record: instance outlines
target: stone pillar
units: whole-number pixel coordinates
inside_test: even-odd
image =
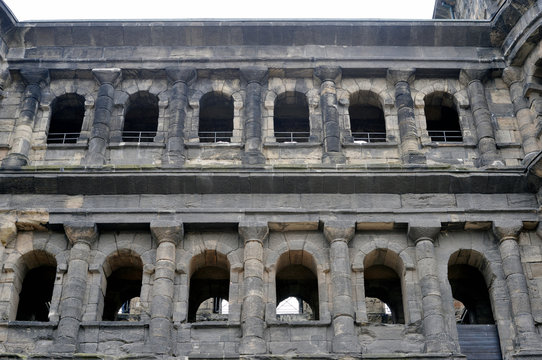
[[[173,310],[174,280],[176,265],[176,247],[183,236],[183,225],[176,222],[166,221],[152,221],[150,226],[152,234],[157,244],[154,280],[152,287],[151,308],[151,316],[149,332],[149,336],[151,347],[153,353],[166,355],[171,354],[172,344],[172,324]]]
[[[25,68],[20,70],[21,77],[26,86],[21,104],[21,109],[15,125],[12,146],[7,156],[2,162],[2,168],[9,169],[18,169],[23,166],[27,165],[29,161],[28,156],[30,151],[32,134],[38,107],[41,100],[42,89],[50,83],[49,72],[47,69],[32,68]]]
[[[502,260],[502,264],[511,303],[512,313],[516,335],[516,344],[519,346],[519,350],[540,349],[540,338],[537,334],[531,308],[528,288],[521,261],[518,241],[523,225],[521,221],[509,221],[511,222],[493,223],[493,231],[499,243],[499,248]]]
[[[425,162],[425,157],[420,150],[419,139],[415,117],[414,108],[414,102],[412,97],[409,83],[414,79],[414,70],[394,70],[392,69],[388,71],[388,82],[395,87],[395,104],[397,111],[398,120],[401,143],[401,150],[403,162],[407,164],[421,164]]]
[[[245,149],[242,160],[244,164],[253,165],[265,164],[265,158],[261,151],[262,143],[262,115],[261,108],[262,104],[261,99],[262,86],[267,80],[268,71],[266,67],[260,67],[254,66],[240,69],[242,78],[247,82],[245,116]]]
[[[241,326],[242,330],[242,338],[239,350],[240,354],[247,355],[266,353],[266,342],[264,339],[264,331],[265,325],[264,321],[265,311],[264,288],[263,242],[268,235],[268,228],[267,223],[257,222],[245,222],[239,224],[239,232],[240,236],[244,242],[244,294],[242,306]]]
[[[355,227],[353,222],[341,221],[326,221],[324,227],[324,234],[330,245],[330,262],[331,268],[330,272],[331,280],[332,308],[332,322],[334,334],[332,345],[332,351],[335,353],[359,353],[361,350],[359,342],[357,338],[354,326],[355,315],[353,298],[352,293],[351,270],[348,242],[353,238],[355,231]]]
[[[476,129],[478,141],[478,149],[480,153],[481,163],[482,166],[502,166],[503,164],[497,150],[493,126],[484,88],[482,81],[487,71],[485,70],[462,70],[460,76],[461,82],[466,85],[470,104]]]
[[[189,86],[197,79],[197,71],[193,68],[166,68],[167,77],[172,89],[169,105],[169,109],[170,113],[166,144],[166,149],[164,153],[162,164],[169,167],[181,167],[186,161],[184,138],[184,130],[186,118],[186,110],[188,103],[188,96]]]
[[[93,121],[88,151],[83,161],[84,165],[93,166],[100,166],[104,165],[106,161],[105,156],[106,149],[109,139],[111,119],[114,103],[114,97],[115,87],[121,79],[121,70],[116,67],[111,69],[93,69],[92,72],[99,85],[98,95],[95,104],[94,121]]]
[[[321,66],[314,69],[314,75],[321,81],[320,90],[320,105],[322,113],[324,132],[324,148],[323,163],[335,164],[340,163],[345,163],[346,160],[344,155],[341,151],[340,132],[337,95],[336,84],[340,79],[342,75],[342,71],[341,67]]]
[[[72,245],[70,252],[66,280],[63,289],[60,301],[60,317],[54,348],[56,352],[62,353],[67,352],[72,353],[77,351],[77,341],[80,323],[83,315],[83,305],[86,290],[91,246],[98,238],[98,234],[96,224],[92,223],[73,223],[64,225],[66,235]]]
[[[525,155],[522,162],[523,164],[527,164],[535,157],[539,150],[536,137],[536,131],[527,99],[524,97],[523,88],[523,73],[522,69],[515,67],[508,67],[503,72],[503,81],[508,85],[512,102],[514,107],[514,111],[518,124],[522,140],[522,147]]]
[[[416,251],[417,269],[422,298],[423,328],[426,345],[426,352],[431,353],[442,353],[453,352],[455,347],[446,329],[442,303],[442,298],[435,256],[434,241],[441,229],[440,224],[434,223],[420,225],[413,225],[409,224],[408,235],[416,244]]]

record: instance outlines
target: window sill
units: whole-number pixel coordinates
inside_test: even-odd
[[[271,143],[264,143],[263,146],[265,148],[307,148],[318,147],[322,146],[322,142],[287,142],[281,143],[277,142]]]
[[[279,321],[275,319],[271,319],[273,320],[267,320],[267,325],[270,326],[275,326],[279,327],[283,326],[294,327],[326,327],[330,325],[332,321],[328,320],[318,320],[296,321]]]
[[[431,142],[423,144],[423,146],[428,147],[438,148],[441,147],[461,147],[465,148],[466,147],[471,148],[475,148],[476,144],[464,142]]]
[[[87,147],[87,143],[86,142],[84,143],[78,143],[58,144],[46,144],[46,149],[55,149],[64,150],[79,149],[83,149]]]
[[[221,142],[213,143],[203,143],[197,142],[199,143],[185,143],[186,148],[219,148],[223,147],[230,148],[242,148],[242,144],[240,143]]]
[[[195,322],[189,323],[190,327],[195,328],[227,328],[233,326],[240,326],[240,324],[234,324],[228,321],[204,321],[202,322]]]
[[[82,321],[81,326],[94,327],[98,326],[103,327],[138,327],[147,326],[150,324],[146,321],[86,321],[88,322],[83,322]]]
[[[398,146],[398,142],[392,141],[394,142],[384,142],[364,143],[343,143],[343,147],[348,148],[357,148],[361,147],[378,148],[382,147],[385,148],[389,148]]]
[[[26,321],[16,320],[14,321],[9,321],[4,323],[5,325],[6,323],[10,327],[18,327],[22,328],[33,327],[40,327],[44,328],[49,327],[54,327],[58,325],[58,321],[46,321],[48,322],[42,321],[44,322],[38,321]]]
[[[119,143],[113,143],[109,144],[108,148],[110,149],[129,148],[143,148],[141,147],[150,148],[165,148],[165,143],[145,142],[138,143],[132,142],[121,142]]]

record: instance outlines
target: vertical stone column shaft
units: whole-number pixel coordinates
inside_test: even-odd
[[[151,231],[157,244],[154,280],[152,287],[151,310],[151,316],[149,332],[152,351],[158,354],[171,354],[172,342],[172,327],[174,284],[175,269],[176,247],[183,236],[183,228],[182,224],[168,221],[153,221],[151,224]]]
[[[266,223],[253,223],[248,222],[239,224],[239,233],[244,242],[244,294],[242,308],[242,339],[240,347],[240,354],[246,355],[266,353],[266,344],[264,338],[264,321],[265,311],[264,288],[263,242],[268,234],[268,227]]]
[[[453,351],[454,347],[446,330],[445,321],[443,313],[442,299],[433,243],[440,230],[440,226],[434,225],[432,226],[409,226],[409,237],[416,242],[416,255],[418,276],[420,284],[422,297],[423,325],[424,333],[426,340],[426,351],[430,353],[448,352]]]
[[[197,73],[195,69],[191,68],[169,68],[165,70],[172,89],[169,107],[171,112],[168,129],[166,144],[166,149],[163,162],[164,165],[178,167],[184,165],[186,158],[185,153],[184,134],[184,130],[186,118],[186,110],[188,103],[188,94],[189,86],[197,79]]]
[[[60,301],[60,316],[55,347],[56,351],[61,352],[76,352],[78,344],[77,341],[80,323],[83,315],[83,305],[87,284],[91,244],[97,240],[98,234],[96,224],[89,223],[64,224],[65,233],[72,245],[70,253],[66,278]]]
[[[96,80],[100,86],[95,104],[94,118],[90,138],[88,151],[84,160],[84,165],[97,166],[104,165],[106,161],[105,156],[106,148],[109,141],[110,128],[112,111],[113,111],[115,86],[121,80],[121,70],[114,68],[112,69],[94,69],[92,72]]]
[[[518,345],[523,349],[535,348],[539,347],[540,338],[537,334],[531,308],[528,288],[521,261],[518,240],[523,224],[519,222],[499,223],[494,223],[493,228],[495,235],[499,241],[499,248],[502,260],[502,264],[507,286],[510,296],[513,317],[516,331]]]
[[[529,162],[538,153],[538,146],[536,138],[536,131],[532,116],[527,100],[524,96],[522,83],[523,77],[523,73],[520,68],[512,67],[507,67],[503,73],[503,79],[509,87],[510,95],[514,108],[514,112],[518,123],[519,129],[522,139],[522,147],[525,155],[523,161],[524,164]]]
[[[16,169],[21,167],[27,165],[29,161],[28,156],[30,151],[32,134],[38,107],[41,99],[42,88],[49,84],[49,71],[46,69],[41,69],[21,69],[20,73],[26,86],[21,104],[21,110],[16,122],[12,145],[11,149],[6,157],[2,162],[2,167],[9,169]]]
[[[338,353],[358,353],[360,350],[360,345],[356,336],[354,325],[355,312],[352,293],[351,268],[348,243],[353,237],[355,232],[355,228],[353,223],[340,221],[327,221],[324,227],[324,234],[330,245],[331,282],[333,303],[332,308],[332,320],[334,335],[332,346],[333,352]]]
[[[314,75],[321,80],[320,91],[320,106],[322,113],[324,132],[324,153],[323,162],[328,163],[345,163],[345,158],[341,151],[340,132],[338,106],[336,83],[342,75],[342,70],[338,67],[319,66],[314,71]]]
[[[245,153],[243,156],[243,163],[251,165],[264,164],[266,160],[261,151],[262,143],[262,127],[261,98],[262,86],[267,79],[268,69],[264,67],[253,67],[240,68],[242,78],[247,82],[246,95],[245,118]]]
[[[481,166],[492,165],[502,165],[502,161],[500,160],[498,155],[493,127],[491,121],[491,113],[488,106],[483,83],[481,79],[485,76],[485,71],[479,71],[463,70],[461,73],[461,79],[466,85],[470,104],[478,139],[478,149],[480,153],[481,161]]]

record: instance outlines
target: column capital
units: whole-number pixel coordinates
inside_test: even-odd
[[[459,79],[462,84],[466,86],[472,82],[475,81],[482,81],[487,77],[489,72],[488,69],[461,69]]]
[[[521,232],[523,228],[523,223],[519,220],[508,220],[504,221],[497,221],[493,222],[493,226],[492,229],[495,236],[500,242],[504,241],[509,239],[517,241]]]
[[[408,237],[416,243],[422,240],[428,240],[434,242],[441,230],[441,226],[440,222],[436,221],[426,221],[428,222],[416,223],[409,223],[408,228]]]
[[[314,69],[314,76],[315,76],[323,82],[327,81],[331,81],[335,83],[339,80],[342,75],[342,71],[341,67],[335,66],[319,66]]]
[[[268,68],[261,66],[248,66],[240,68],[241,78],[248,83],[254,83],[263,84],[267,80],[268,72]]]
[[[31,85],[33,84],[38,85],[43,88],[49,84],[50,80],[49,70],[41,68],[20,68],[20,74],[22,78],[26,85]]]
[[[197,69],[190,67],[169,67],[165,69],[167,78],[170,84],[174,84],[178,82],[182,82],[188,85],[192,84],[197,78]]]
[[[353,237],[355,233],[355,223],[350,221],[343,221],[334,220],[330,221],[326,221],[324,224],[324,235],[330,244],[336,241],[342,241],[348,243]]]
[[[509,66],[503,70],[502,78],[503,80],[507,85],[509,87],[514,83],[523,81],[525,77],[522,69],[518,67],[514,66]]]
[[[88,222],[72,222],[66,223],[64,225],[65,234],[72,245],[80,242],[88,244],[89,246],[97,240],[98,236],[98,232],[96,223]]]
[[[150,229],[153,237],[159,245],[164,242],[170,242],[176,245],[180,242],[184,234],[184,228],[182,223],[178,221],[158,220],[153,220],[150,224]]]
[[[405,82],[410,83],[414,80],[415,76],[415,69],[388,69],[387,74],[387,79],[389,83],[393,84],[393,86],[400,82]]]
[[[101,68],[97,69],[92,69],[92,73],[99,85],[110,84],[114,87],[119,83],[122,77],[122,70],[119,68]]]
[[[254,240],[262,242],[268,236],[269,230],[267,222],[255,221],[246,221],[239,223],[238,231],[245,244],[249,241],[254,241]]]

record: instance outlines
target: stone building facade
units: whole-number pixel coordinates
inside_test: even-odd
[[[542,359],[542,234],[540,230],[540,179],[542,175],[542,44],[540,40],[542,10],[537,0],[465,1],[436,1],[435,14],[484,20],[380,21],[181,21],[19,22],[0,0],[0,358],[163,359]],[[299,313],[283,315],[278,310],[287,299]]]

